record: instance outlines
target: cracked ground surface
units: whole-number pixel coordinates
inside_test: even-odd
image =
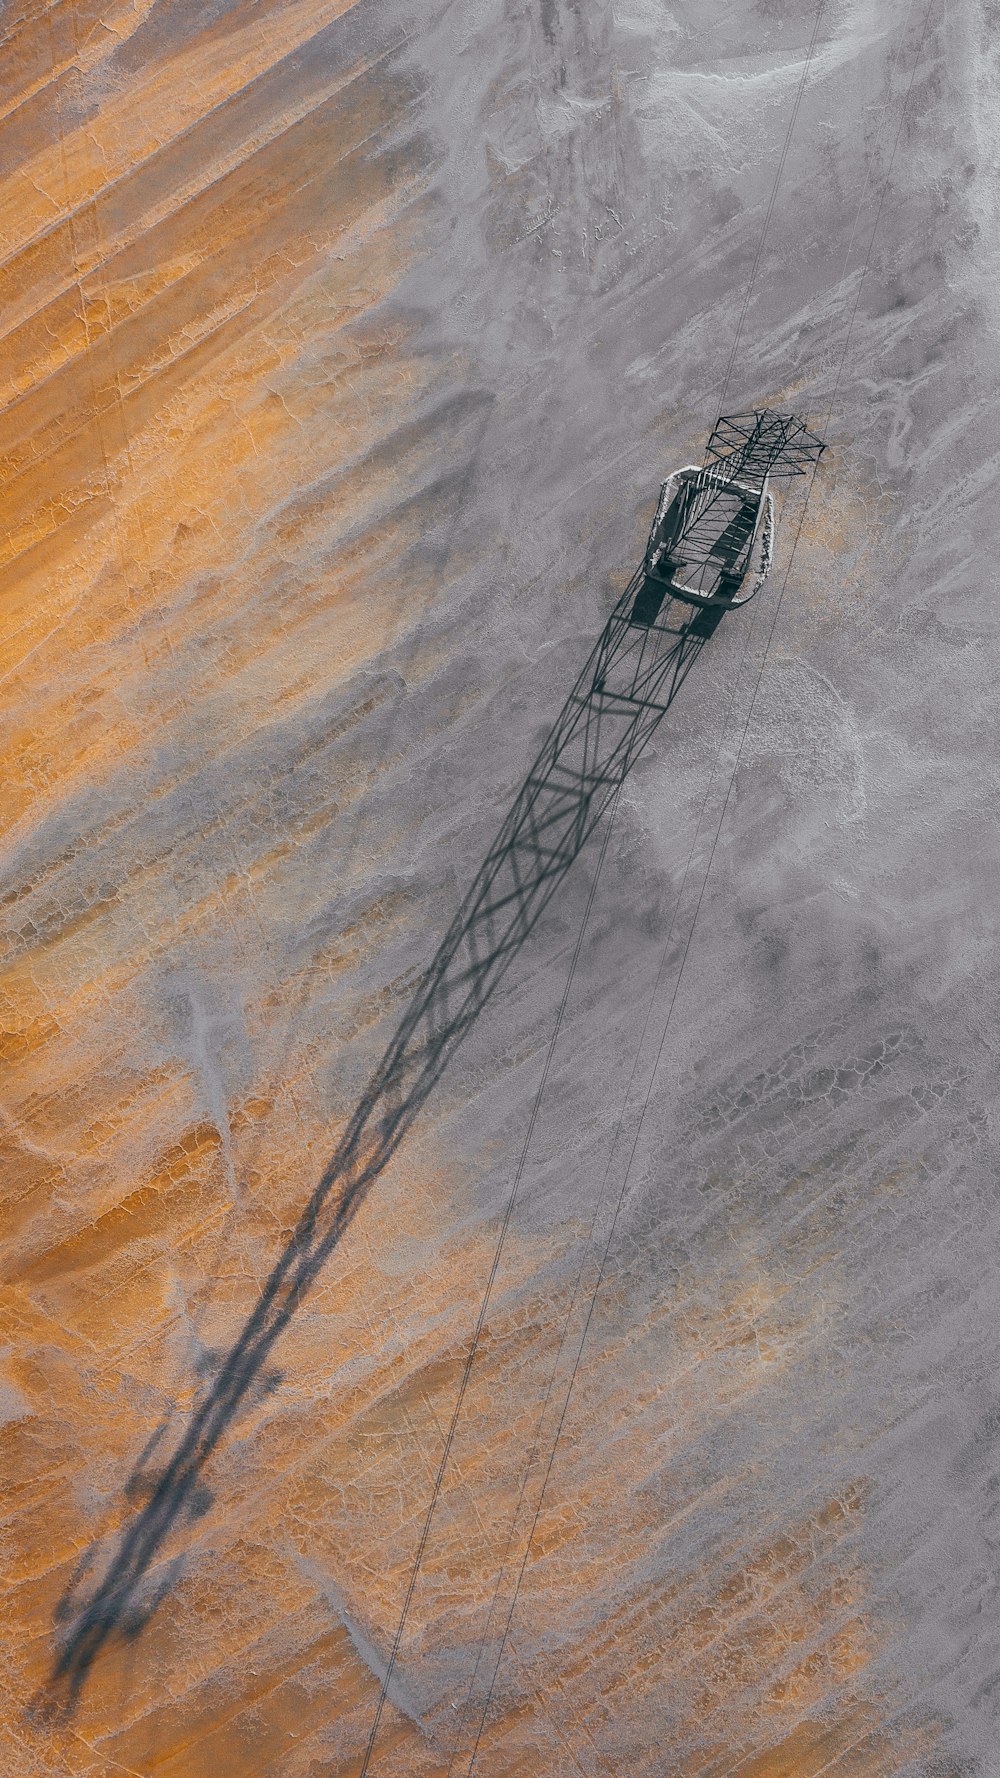
[[[283,1338],[67,1705],[51,1682],[58,1651],[162,1477],[593,639],[637,560],[662,476],[699,456],[712,423],[817,13],[802,0],[403,5],[394,0],[21,0],[0,10],[0,460],[3,466],[1,1139],[3,1150],[4,1768],[30,1778],[345,1778],[359,1770],[463,1364],[597,862],[587,851]],[[813,490],[784,497],[768,586],[716,631],[618,808],[371,1767],[373,1778],[465,1773],[496,1666],[474,1770],[485,1778],[988,1778],[1000,1768],[998,1629],[996,739],[996,23],[993,1],[826,0],[725,403],[801,409],[831,442]]]

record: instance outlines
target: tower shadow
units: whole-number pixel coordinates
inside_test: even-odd
[[[482,1012],[679,692],[739,589],[727,588],[709,604],[678,598],[668,582],[662,536],[667,511],[662,494],[645,560],[617,603],[541,749],[331,1157],[263,1286],[261,1294],[159,1470],[145,1478],[139,1469],[125,1489],[133,1514],[105,1556],[97,1543],[82,1558],[57,1609],[58,1649],[35,1710],[49,1719],[71,1715],[93,1665],[109,1641],[138,1638],[174,1583],[179,1558],[168,1564],[152,1587],[149,1579],[172,1533],[206,1511],[211,1498],[204,1478],[210,1459],[242,1407],[281,1382],[269,1361],[274,1348],[412,1125],[462,1040]],[[804,451],[802,423],[767,413],[720,420],[709,444],[709,463],[686,522],[701,527],[708,507],[719,508],[719,531],[733,519],[718,498],[719,462],[744,479],[754,474],[760,498],[783,449],[795,474]],[[671,548],[688,533],[675,525]]]

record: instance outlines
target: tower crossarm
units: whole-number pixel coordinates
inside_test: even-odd
[[[741,480],[760,487],[769,476],[794,476],[803,474],[818,461],[826,447],[823,441],[808,429],[804,421],[796,415],[764,409],[745,414],[720,416],[709,439],[704,461],[706,469],[717,464],[730,480]]]

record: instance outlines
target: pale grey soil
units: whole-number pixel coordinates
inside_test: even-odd
[[[756,602],[724,620],[626,791],[611,837],[497,1282],[497,1335],[455,1449],[488,1526],[508,1510],[583,1256],[583,1283],[539,1449],[549,1450],[612,1209],[623,1198],[547,1493],[549,1545],[530,1565],[497,1693],[522,1754],[494,1745],[481,1771],[817,1778],[1000,1773],[1000,1325],[997,1072],[997,683],[998,6],[984,0],[827,0],[724,403],[801,410],[829,439],[792,560],[805,491],[792,487],[779,513],[774,573]],[[138,752],[16,838],[18,943],[110,897],[122,955],[144,953],[144,875],[156,862],[164,932],[104,1006],[108,1078],[185,1080],[113,1154],[116,1198],[91,1150],[55,1198],[44,1244],[125,1196],[190,1122],[215,1120],[236,1212],[255,1209],[244,1248],[223,1227],[209,1310],[162,1285],[164,1396],[93,1354],[95,1416],[127,1428],[99,1461],[51,1460],[71,1480],[73,1549],[102,1534],[149,1433],[239,1325],[242,1285],[264,1275],[325,1157],[315,1132],[276,1186],[228,1115],[294,1058],[303,1129],[346,1117],[640,551],[663,475],[700,457],[715,416],[816,14],[808,1],[466,0],[436,12],[385,0],[333,26],[279,76],[305,91],[318,62],[395,49],[378,78],[399,83],[399,161],[413,155],[417,248],[396,295],[359,323],[358,337],[403,342],[422,405],[400,433],[378,371],[356,370],[357,412],[370,402],[373,525],[416,508],[419,534],[362,596],[311,616],[314,587],[351,557],[337,508],[362,499],[313,452],[309,496],[248,521],[245,558],[174,592],[162,633],[197,595],[209,615],[168,662],[153,611],[146,676],[121,690]],[[210,1476],[216,1502],[176,1593],[129,1650],[120,1696],[92,1692],[113,1730],[152,1699],[148,1743],[116,1743],[116,1769],[154,1769],[158,1733],[183,1747],[185,1689],[209,1663],[221,1611],[242,1651],[235,1543],[264,1500],[258,1611],[273,1549],[314,1589],[258,1658],[278,1671],[300,1614],[306,1692],[327,1699],[309,1638],[343,1625],[360,1660],[286,1768],[287,1748],[259,1771],[356,1771],[464,1345],[526,1129],[600,847],[591,843],[329,1269],[328,1322],[299,1318],[257,1421],[239,1426]],[[373,1772],[438,1771],[482,1631],[483,1575],[469,1557],[457,1481],[443,1558],[421,1589],[391,1699],[418,1724]],[[268,705],[271,667],[232,692],[211,652],[278,633],[300,599],[313,702]],[[407,612],[378,656],[341,677],[339,620],[366,623],[402,594]],[[305,345],[294,376],[350,387],[350,355],[325,340]],[[321,1435],[322,1509],[280,1491]],[[353,1422],[326,1418],[389,1353],[396,1365]],[[264,859],[245,907],[214,911],[211,895]],[[842,1735],[826,1762],[789,1740],[805,1720]],[[628,1083],[633,1083],[589,1258],[586,1243]],[[410,1177],[446,1183],[408,1221]],[[151,1647],[184,1674],[164,1704]],[[299,672],[292,624],[274,683]],[[310,560],[311,499],[330,558]],[[227,1721],[228,1668],[205,1719]]]
[[[612,838],[520,1209],[525,1224],[561,1216],[594,1191],[720,740],[722,749],[638,1078],[647,1079],[765,645],[768,655],[651,1097],[610,1264],[616,1307],[590,1334],[609,1341],[668,1300],[671,1277],[762,1273],[781,1294],[793,1356],[768,1393],[706,1432],[691,1460],[705,1488],[734,1468],[749,1481],[645,1551],[652,1572],[696,1567],[716,1537],[795,1515],[799,1502],[863,1479],[859,1549],[883,1643],[868,1682],[944,1726],[939,1756],[985,1774],[998,1770],[997,1397],[996,832],[996,79],[993,7],[925,8],[876,0],[828,7],[756,279],[727,407],[791,406],[824,423],[880,204],[880,214],[803,538],[784,584],[802,494],[788,497],[774,573],[757,606],[726,622],[632,784]],[[423,120],[442,159],[435,192],[439,245],[406,291],[450,389],[486,397],[462,452],[469,479],[447,550],[473,559],[426,621],[449,637],[448,655],[420,704],[476,691],[472,712],[438,738],[419,784],[400,771],[386,794],[421,814],[393,868],[416,873],[442,921],[564,690],[638,552],[662,473],[697,456],[712,422],[814,15],[810,6],[494,4],[450,12],[411,47],[429,84]],[[585,891],[582,869],[519,965],[519,983],[472,1041],[458,1072],[482,1091],[455,1119],[458,1149],[502,1130],[505,1157],[483,1188],[483,1205],[499,1205],[520,1142]],[[621,1718],[601,1743],[618,1768],[669,1771],[652,1750],[683,1713],[666,1677],[655,1717]],[[600,1411],[592,1389],[582,1392],[569,1465],[600,1464]]]

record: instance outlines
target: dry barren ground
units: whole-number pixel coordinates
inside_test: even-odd
[[[644,538],[660,479],[699,455],[715,412],[817,14],[810,0],[14,0],[0,8],[4,1770],[21,1778],[345,1778],[358,1773],[478,1305],[597,860],[591,847],[312,1293],[73,1691],[53,1682],[54,1663],[215,1374]],[[627,1156],[718,828],[713,858],[498,1672],[474,1769],[482,1778],[977,1778],[999,1773],[997,1192],[997,41],[995,0],[826,0],[726,399],[829,417],[829,444],[791,562],[802,493],[790,492],[779,524],[776,573],[745,615],[726,619],[631,780],[613,826],[478,1357],[370,1766],[373,1778],[466,1772],[496,1648],[476,1668],[502,1559],[499,1613],[507,1610]]]

